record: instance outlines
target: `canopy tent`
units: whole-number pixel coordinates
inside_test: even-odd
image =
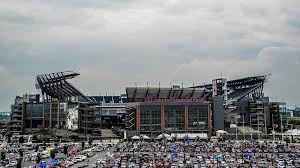
[[[253,153],[246,153],[245,152],[244,157],[249,157],[249,158],[253,156]]]
[[[43,161],[39,164],[39,167],[44,168],[46,168],[49,164],[47,162]]]
[[[157,138],[158,139],[171,138],[171,135],[163,133],[163,134],[158,135]]]
[[[169,155],[173,158],[177,157],[177,154],[176,153],[172,153]]]
[[[208,137],[207,133],[173,133],[170,135],[174,138],[179,139],[207,139]]]
[[[167,137],[167,140],[170,141],[173,139],[171,137]]]
[[[223,160],[224,157],[223,154],[220,154],[215,156],[217,160]]]
[[[140,138],[140,137],[136,135],[130,138],[133,140],[139,140]]]
[[[171,144],[170,149],[176,149],[177,146],[176,145],[172,145]]]
[[[146,139],[150,139],[150,137],[146,135],[141,135],[141,138],[145,140]]]
[[[189,139],[189,140],[186,141],[187,144],[191,144],[193,141]]]
[[[296,129],[290,129],[292,130],[288,130],[283,134],[288,135],[298,135],[299,136],[300,134],[300,130]]]
[[[52,165],[58,165],[59,163],[59,161],[55,159],[53,160],[51,160],[50,163]]]
[[[216,133],[225,134],[227,134],[227,132],[223,130],[219,130],[217,131],[216,132]]]

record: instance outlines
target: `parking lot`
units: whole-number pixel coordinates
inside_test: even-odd
[[[281,142],[253,141],[229,142],[217,142],[219,141],[210,142],[203,140],[153,140],[149,141],[141,140],[134,140],[121,142],[116,145],[98,144],[94,144],[82,150],[80,143],[58,144],[47,144],[47,149],[40,145],[37,151],[35,145],[11,145],[5,148],[6,152],[6,158],[7,162],[2,161],[4,167],[16,167],[17,158],[21,157],[18,150],[23,149],[23,156],[22,167],[44,167],[43,164],[47,167],[72,167],[77,168],[81,167],[94,168],[94,167],[129,168],[168,167],[166,168],[187,167],[201,168],[208,167],[223,167],[227,168],[244,167],[300,167],[300,146],[296,144],[288,144]],[[54,159],[51,158],[48,149],[54,147],[58,149]],[[67,157],[62,151],[64,145],[68,145],[68,152]],[[41,157],[41,162],[37,164],[36,159],[38,153]],[[57,161],[54,165],[52,161]]]
[[[157,142],[146,142],[142,141],[130,142],[124,142],[117,145],[112,153],[109,154],[102,158],[98,158],[97,165],[99,167],[130,167],[135,168],[142,167],[146,168],[147,167],[196,167],[242,167],[300,167],[300,146],[294,145],[289,145],[282,143],[270,143],[264,142],[260,143],[256,142],[215,142],[193,141],[189,140],[189,141]]]
[[[20,144],[8,145],[5,147],[1,148],[2,153],[4,153],[4,157],[5,159],[1,161],[0,167],[16,167],[19,159],[21,158],[22,162],[21,163],[21,167],[27,168],[40,167],[95,167],[93,163],[95,163],[98,158],[106,157],[107,152],[112,151],[113,148],[109,148],[111,145],[99,144],[94,144],[93,146],[89,146],[83,150],[80,143],[74,143],[62,144],[56,143],[58,144],[47,144],[46,148],[39,144]],[[50,155],[50,150],[55,150],[55,155],[52,159]],[[66,156],[63,150],[64,146],[68,146],[68,151]],[[37,160],[38,156],[41,162],[37,163]],[[20,156],[23,155],[23,157]]]

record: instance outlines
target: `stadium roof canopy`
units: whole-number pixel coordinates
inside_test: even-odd
[[[227,87],[230,88],[236,89],[241,88],[247,88],[255,86],[259,84],[261,84],[265,83],[270,75],[262,75],[260,76],[255,76],[242,78],[233,80],[227,81]],[[194,86],[190,88],[201,88],[212,89],[212,84],[205,84],[207,85]]]
[[[36,87],[41,90],[43,97],[47,100],[54,98],[59,99],[57,100],[63,101],[67,98],[73,97],[77,97],[80,100],[85,101],[89,101],[91,100],[87,97],[70,83],[67,81],[79,75],[79,73],[76,73],[72,71],[66,71],[64,72],[60,72],[47,74],[39,75],[36,78],[37,82]]]
[[[127,100],[129,102],[142,102],[146,99],[150,98],[157,99],[165,99],[163,98],[169,99],[173,99],[171,98],[177,99],[196,98],[202,98],[204,94],[204,89],[202,88],[169,88],[151,87],[128,87],[126,88]]]
[[[263,96],[263,92],[264,84],[267,80],[270,75],[262,75],[260,76],[256,76],[248,77],[232,80],[227,81],[228,100],[227,100],[229,104],[231,104],[245,97],[246,96],[250,95],[253,97],[259,97]],[[213,95],[208,93],[212,93],[212,84],[205,84],[207,85],[194,86],[190,88],[203,88],[207,94],[208,95],[212,96]]]
[[[125,103],[127,102],[127,98],[119,96],[89,96],[89,97],[93,102],[97,104],[100,103]]]

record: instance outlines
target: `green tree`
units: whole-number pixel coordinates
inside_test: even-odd
[[[22,161],[20,157],[17,161],[17,165],[16,166],[17,168],[21,168],[22,166]]]
[[[55,157],[55,149],[51,149],[50,152],[50,156],[53,160]]]
[[[23,151],[21,150],[19,150],[19,154],[22,159],[23,157]]]
[[[300,125],[300,120],[298,119],[292,119],[294,118],[288,120],[289,125],[290,124],[295,125]]]
[[[44,140],[43,143],[43,150],[46,150],[46,144]]]
[[[8,133],[7,138],[7,143],[10,143],[11,141],[11,137]]]
[[[24,143],[25,140],[23,136],[22,136],[18,139],[19,141],[19,143]]]
[[[35,152],[37,152],[39,148],[39,146],[37,144],[35,147]]]
[[[85,141],[82,141],[81,145],[82,149],[83,151],[85,147]]]
[[[1,154],[1,159],[2,161],[5,160],[6,156],[6,152],[2,151]]]
[[[285,137],[284,140],[285,141],[287,142],[285,143],[290,143],[290,138],[289,137]]]
[[[68,150],[68,146],[64,146],[63,151],[63,152],[67,158]]]
[[[39,152],[37,155],[36,163],[39,164],[41,160],[41,156]]]
[[[33,135],[32,140],[34,142],[38,142],[38,139],[36,135]]]
[[[92,141],[93,142],[91,138],[90,138],[88,142],[89,143],[89,147],[93,146],[92,145]]]

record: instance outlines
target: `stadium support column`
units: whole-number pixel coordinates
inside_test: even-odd
[[[184,123],[184,127],[187,132],[188,130],[188,105],[185,105],[184,116],[184,120],[185,118]]]
[[[58,101],[57,100],[58,105],[57,109],[58,107],[57,112],[57,129],[61,128],[60,127],[60,119],[59,121],[60,117],[60,102]]]
[[[140,131],[140,105],[137,105],[136,108],[136,130],[138,133],[139,135]]]
[[[49,120],[49,127],[51,130],[52,126],[52,101],[51,99],[50,103],[49,107],[50,105],[49,110],[49,115],[50,113]]]
[[[212,116],[211,107],[212,109],[211,104],[209,104],[208,107],[208,112],[207,110],[208,114],[208,129],[209,133],[208,131],[209,137],[211,136],[212,126],[212,118],[211,114]]]
[[[45,128],[45,102],[43,102],[43,109],[42,107],[43,113],[43,119],[42,123],[44,130]]]
[[[164,105],[162,105],[161,108],[161,130],[163,133],[165,126],[165,120],[163,119],[165,118],[164,114],[165,116],[164,111]]]
[[[223,96],[216,96],[214,97],[213,98],[213,125],[214,131],[223,130],[224,130],[224,113],[223,100]]]

